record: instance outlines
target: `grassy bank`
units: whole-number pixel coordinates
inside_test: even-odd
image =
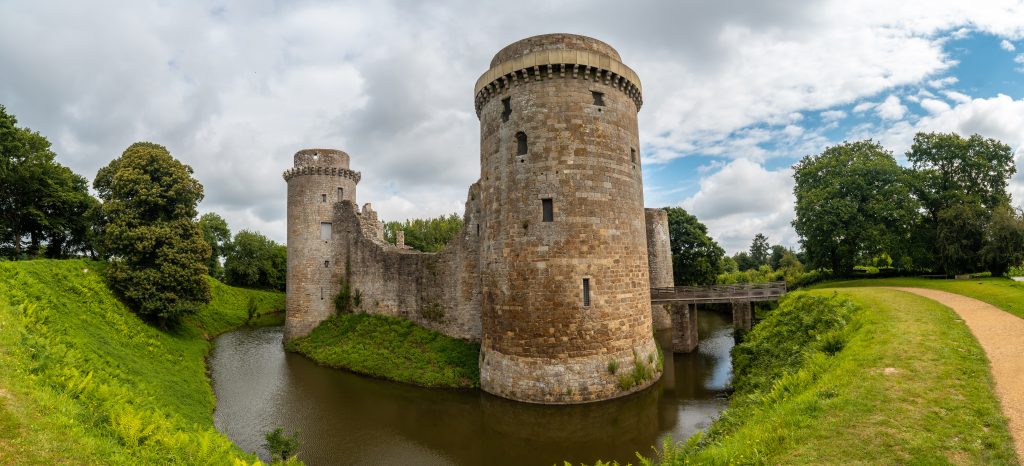
[[[859,279],[827,283],[818,286],[833,288],[874,286],[874,287],[885,286],[915,287],[941,290],[974,298],[983,301],[1020,317],[1024,318],[1024,282],[1016,282],[1007,278],[983,278],[967,280],[933,279],[900,277],[896,278],[872,279]]]
[[[893,290],[869,288],[861,289],[823,290],[794,294],[748,335],[746,341],[734,349],[736,390],[729,407],[705,434],[699,434],[684,444],[664,445],[662,464],[1017,464],[1005,418],[1001,415],[983,351],[953,311],[931,300]]]
[[[176,331],[166,332],[145,324],[121,304],[108,289],[98,271],[104,264],[85,260],[0,262],[0,372],[0,464],[231,464],[237,460],[251,462],[256,458],[238,450],[213,427],[214,396],[206,375],[204,358],[210,347],[207,338],[245,323],[250,297],[263,312],[283,309],[283,294],[232,288],[212,281],[213,301]]]
[[[337,315],[323,322],[307,336],[289,342],[288,349],[305,355],[321,365],[346,369],[371,376],[428,387],[443,387],[466,388],[479,386],[479,345],[452,338],[418,326],[404,319],[386,316],[359,313]]]

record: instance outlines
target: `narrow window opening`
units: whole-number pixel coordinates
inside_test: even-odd
[[[583,292],[583,306],[588,308],[591,304],[590,289],[590,283],[589,278],[582,278]]]
[[[476,227],[476,233],[478,237],[480,234],[481,228],[480,224],[477,224]]]
[[[329,262],[330,262],[329,260],[325,260],[324,263],[325,268],[328,268],[329,266]]]
[[[321,222],[320,227],[320,239],[325,241],[331,239],[332,231],[332,223],[326,222]]]
[[[320,299],[323,300],[324,298],[324,291],[322,286],[320,289]]]
[[[549,198],[550,199],[542,199],[543,222],[553,222],[553,200]]]
[[[322,194],[322,203],[326,203],[327,201],[327,196],[326,194]]]
[[[522,132],[518,132],[515,137],[517,142],[517,155],[526,155],[528,150],[528,143],[526,134]]]
[[[510,97],[502,99],[503,111],[501,117],[503,122],[507,122],[512,112],[510,101]]]
[[[605,104],[603,98],[604,94],[600,92],[592,91],[593,105],[598,106],[605,106]]]
[[[339,202],[344,199],[343,198],[344,192],[343,188],[339,187],[337,189],[337,197]]]
[[[630,148],[630,158],[632,163],[635,163],[636,161],[636,151],[634,148]]]

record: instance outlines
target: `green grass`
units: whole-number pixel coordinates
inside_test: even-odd
[[[984,352],[954,311],[933,301],[895,290],[846,288],[796,293],[749,333],[746,341],[735,349],[737,389],[729,407],[705,434],[698,434],[684,444],[663,444],[663,464],[1017,464],[1006,422],[999,409]],[[802,319],[799,305],[792,304],[803,295],[827,297],[839,291],[838,297],[826,300],[829,310],[813,310],[814,318]]]
[[[289,342],[288,349],[305,355],[321,365],[345,369],[372,376],[427,387],[443,387],[466,388],[479,386],[479,345],[452,338],[418,326],[404,319],[387,316],[358,313],[337,315],[323,322],[307,336]]]
[[[841,288],[845,287],[886,286],[915,287],[941,290],[974,298],[986,302],[1024,319],[1024,282],[1018,282],[1005,278],[979,278],[968,280],[936,279],[930,279],[903,277],[896,278],[866,279],[849,280],[822,284],[817,287]]]
[[[251,462],[256,458],[240,451],[213,427],[212,413],[215,402],[203,360],[211,346],[207,338],[244,324],[249,297],[254,297],[263,312],[283,309],[283,293],[236,289],[211,281],[214,300],[175,332],[162,331],[142,322],[115,298],[106,286],[100,272],[104,263],[84,260],[40,261],[0,262],[0,372],[0,464],[231,464],[236,460]]]

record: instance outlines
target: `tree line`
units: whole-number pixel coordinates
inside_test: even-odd
[[[749,250],[730,256],[708,235],[705,225],[681,208],[667,208],[676,285],[686,285],[791,278],[803,273],[805,266],[817,277],[830,275],[845,276],[861,271],[882,269],[898,273],[949,275],[985,271],[997,277],[1024,263],[1024,211],[1011,205],[1007,185],[1016,170],[1010,146],[975,134],[966,138],[953,133],[918,133],[905,155],[910,167],[900,166],[893,153],[874,140],[846,142],[805,157],[794,165],[795,218],[792,223],[800,238],[800,252],[768,243],[767,237],[759,233],[753,239]]]
[[[83,255],[108,261],[104,274],[112,290],[138,315],[165,326],[176,324],[211,300],[207,273],[236,286],[285,290],[286,249],[257,232],[242,230],[232,238],[225,219],[210,212],[197,220],[197,206],[204,196],[203,187],[193,176],[192,168],[175,159],[164,146],[148,142],[136,142],[98,172],[92,184],[98,197],[90,195],[87,180],[57,162],[48,140],[37,132],[17,125],[17,119],[0,106],[0,259],[60,258]]]

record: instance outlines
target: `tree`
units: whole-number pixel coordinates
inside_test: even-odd
[[[745,251],[742,251],[737,253],[732,256],[732,260],[736,263],[739,271],[756,270],[758,267],[751,257],[749,253]]]
[[[283,428],[280,427],[264,434],[265,442],[262,446],[270,453],[272,461],[285,461],[297,454],[300,443],[298,439],[298,432],[294,432],[290,435],[285,435]]]
[[[231,234],[226,221],[219,215],[211,212],[201,216],[199,220],[199,226],[202,232],[204,240],[211,248],[211,254],[210,258],[207,262],[207,268],[210,275],[219,279],[223,279],[223,268],[221,264],[221,260],[226,254],[227,249],[231,240]]]
[[[1003,204],[993,211],[985,235],[985,243],[981,252],[981,258],[983,263],[993,276],[1002,276],[1013,266],[1024,264],[1024,211],[1016,211],[1008,205]]]
[[[205,263],[209,258],[210,250],[195,219],[197,203],[203,199],[203,186],[192,176],[192,169],[173,158],[166,148],[155,143],[137,142],[128,147],[121,156],[100,169],[93,184],[103,202],[102,211],[105,223],[103,243],[105,249],[114,259],[107,272],[111,288],[141,317],[154,320],[164,326],[175,325],[184,317],[194,313],[211,298]]]
[[[259,233],[247,230],[241,230],[236,234],[227,251],[224,267],[225,280],[231,285],[252,288],[284,290],[287,271],[286,247],[271,240]]]
[[[788,249],[781,245],[771,245],[771,252],[768,265],[774,270],[778,270],[780,267],[780,262],[784,255],[788,252],[791,254],[794,254]]]
[[[917,204],[911,195],[907,172],[897,164],[892,154],[870,139],[828,147],[821,154],[806,156],[794,166],[796,205],[793,225],[800,237],[801,244],[812,266],[831,268],[834,274],[850,274],[858,257],[870,257],[886,250],[900,248],[916,215]]]
[[[57,258],[72,252],[86,249],[87,212],[97,201],[89,195],[87,181],[56,161],[48,140],[37,132],[17,127],[17,119],[0,106],[0,244],[9,245],[12,257],[19,258],[23,255],[23,239],[27,236],[30,242],[27,252],[30,257],[39,255],[45,243],[45,256]]]
[[[668,216],[669,233],[675,285],[694,285],[713,284],[717,276],[721,271],[721,261],[725,251],[712,239],[707,235],[707,227],[681,207],[665,208]]]
[[[993,210],[1010,202],[1006,188],[1009,180],[1016,171],[1010,146],[993,139],[986,139],[976,134],[966,139],[954,133],[918,133],[911,148],[906,154],[914,169],[913,186],[914,193],[926,211],[918,222],[911,238],[912,251],[918,263],[954,273],[970,271],[983,265],[979,263],[983,241],[981,235]],[[965,214],[967,218],[956,218]]]
[[[446,244],[456,237],[463,226],[463,218],[453,212],[451,215],[427,219],[411,219],[404,222],[393,221],[385,223],[385,239],[393,245],[396,241],[396,231],[403,231],[405,236],[405,244],[417,250],[425,252],[437,252],[442,250]]]
[[[769,264],[770,255],[769,257],[770,248],[768,242],[767,237],[761,233],[757,233],[753,239],[749,251],[750,257],[754,264],[754,268],[759,268],[760,266]]]

